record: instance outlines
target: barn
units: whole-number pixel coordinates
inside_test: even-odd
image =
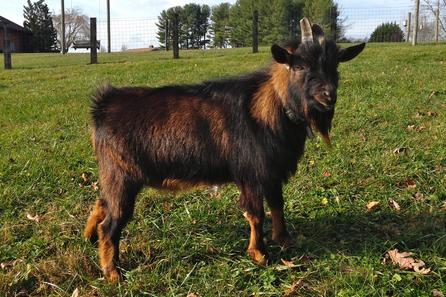
[[[21,52],[32,52],[32,32],[17,24],[1,16],[0,17],[0,52],[2,52],[4,47],[5,39],[5,26],[6,24],[8,34],[10,41],[10,47],[12,52],[20,53]]]

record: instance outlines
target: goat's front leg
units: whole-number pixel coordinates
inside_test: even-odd
[[[250,257],[257,263],[261,265],[266,265],[267,263],[268,256],[265,245],[263,239],[263,230],[264,214],[263,201],[262,196],[254,195],[251,188],[242,185],[241,190],[240,202],[242,207],[246,211],[244,215],[248,222],[250,226],[250,239],[248,249],[247,251]]]

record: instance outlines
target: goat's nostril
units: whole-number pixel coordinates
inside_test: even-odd
[[[324,96],[329,98],[330,97],[330,93],[327,91],[323,91],[323,94]]]

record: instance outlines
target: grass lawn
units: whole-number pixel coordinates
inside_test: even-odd
[[[368,45],[359,58],[340,66],[341,81],[332,133],[333,146],[329,148],[319,139],[309,142],[296,174],[284,188],[288,226],[297,243],[295,248],[282,250],[271,242],[271,221],[266,224],[266,239],[273,261],[268,267],[260,267],[251,262],[245,252],[248,243],[249,229],[238,206],[238,190],[232,185],[222,187],[217,197],[211,197],[208,190],[202,189],[174,195],[147,189],[138,196],[134,218],[125,230],[121,244],[121,264],[125,280],[116,286],[106,283],[98,266],[97,248],[82,239],[83,228],[91,207],[98,195],[94,183],[97,179],[97,169],[89,139],[89,97],[99,83],[108,81],[117,86],[158,86],[174,83],[188,83],[252,71],[270,62],[269,48],[263,48],[255,56],[247,49],[197,51],[181,52],[181,60],[172,61],[170,52],[99,54],[99,65],[88,65],[89,55],[13,54],[13,70],[0,72],[0,296],[70,296],[77,289],[80,296],[249,296],[441,296],[446,295],[446,126],[446,48],[444,44],[413,47],[403,44]],[[430,272],[425,275],[383,262],[386,252],[395,248],[423,261]],[[380,202],[377,208],[367,212],[366,205],[372,201]],[[400,210],[393,208],[389,198],[399,204]],[[282,259],[296,264],[285,266]]]

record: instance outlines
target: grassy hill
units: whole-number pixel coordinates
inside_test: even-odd
[[[182,59],[173,61],[169,52],[99,54],[99,65],[88,65],[89,55],[13,54],[13,71],[0,70],[0,296],[70,296],[77,288],[80,296],[186,296],[193,293],[199,296],[432,296],[432,290],[446,291],[446,49],[444,45],[424,45],[416,47],[401,44],[371,45],[356,59],[340,66],[341,81],[332,133],[333,146],[329,148],[319,139],[309,142],[296,174],[284,188],[288,226],[297,243],[295,248],[282,250],[271,242],[271,222],[266,223],[266,241],[273,258],[269,267],[259,267],[251,262],[245,252],[250,232],[238,204],[238,189],[230,185],[221,188],[215,198],[206,188],[175,195],[146,190],[138,196],[134,218],[124,232],[121,244],[121,265],[126,279],[117,287],[106,283],[97,264],[97,248],[82,239],[82,231],[91,206],[98,195],[96,188],[97,169],[89,139],[89,98],[99,83],[107,81],[117,86],[158,86],[175,83],[188,83],[252,71],[270,63],[269,48],[262,48],[260,54],[252,55],[249,49],[214,50],[181,52]],[[414,258],[423,260],[431,271],[424,275],[382,262],[388,250],[395,249],[414,253]],[[367,212],[366,205],[373,201],[379,202],[379,207]],[[395,209],[389,198],[398,203],[400,210]],[[287,266],[281,259],[296,264]]]

